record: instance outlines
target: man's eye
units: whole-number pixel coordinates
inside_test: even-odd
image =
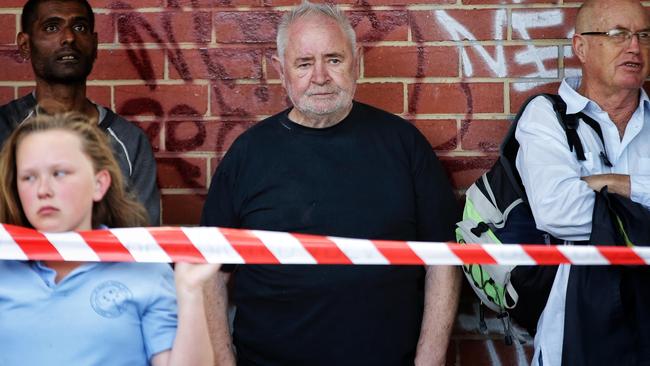
[[[49,33],[54,32],[56,32],[58,29],[58,27],[59,26],[51,24],[53,25],[46,25],[44,28],[45,31]]]
[[[627,36],[628,32],[624,30],[620,29],[613,29],[615,30],[610,30],[608,33],[609,37],[618,38],[627,38]]]
[[[650,39],[650,31],[645,31],[643,32],[639,32],[637,33],[639,38],[641,39],[645,39],[646,40]]]
[[[340,64],[342,61],[339,59],[330,59],[329,62],[333,64]]]
[[[54,178],[55,177],[62,177],[68,174],[67,173],[67,172],[62,170],[58,170],[53,173]]]
[[[301,69],[307,68],[312,64],[308,63],[300,63],[302,64],[298,64],[297,67]]]
[[[73,30],[77,32],[86,32],[88,28],[85,24],[77,24],[73,26]]]

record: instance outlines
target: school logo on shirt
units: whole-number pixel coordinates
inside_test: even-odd
[[[106,281],[97,286],[92,293],[90,301],[95,312],[101,316],[108,318],[115,318],[120,316],[126,310],[128,302],[132,299],[132,294],[128,287],[117,281]]]

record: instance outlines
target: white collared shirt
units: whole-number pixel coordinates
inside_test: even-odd
[[[594,102],[576,92],[581,78],[565,78],[559,89],[559,94],[566,103],[568,114],[582,112],[598,122],[602,130],[605,143],[604,148],[595,130],[584,123],[580,123],[577,131],[585,152],[586,161],[578,161],[575,153],[569,150],[566,134],[558,121],[551,104],[546,98],[538,97],[531,102],[519,121],[515,136],[520,144],[516,162],[538,228],[566,241],[588,240],[591,232],[595,194],[580,177],[598,174],[614,173],[630,175],[632,200],[650,208],[650,122],[646,123],[646,118],[650,119],[650,101],[646,93],[641,89],[639,105],[627,125],[622,140],[616,126],[606,113]],[[538,324],[533,365],[538,365],[539,355],[541,351],[544,366],[561,366],[566,292],[570,269],[570,265],[560,265],[548,301]],[[600,156],[601,151],[606,153],[612,166],[608,168]]]
[[[582,112],[598,122],[602,129],[607,155],[613,166],[608,168],[599,156],[603,148],[599,138],[592,128],[581,122],[577,131],[585,151],[586,161],[578,161],[574,152],[569,150],[565,132],[558,122],[550,102],[541,96],[531,102],[519,121],[516,137],[521,146],[516,159],[516,165],[522,179],[538,228],[558,238],[571,241],[588,240],[591,232],[591,222],[595,197],[593,191],[579,178],[596,174],[616,173],[630,175],[632,200],[650,208],[650,121],[645,124],[645,119],[650,117],[650,101],[645,92],[641,91],[639,106],[632,116],[621,140],[616,126],[605,112],[594,102],[581,95],[575,90],[580,83],[580,78],[567,78],[561,84],[559,93],[567,105],[567,114]]]

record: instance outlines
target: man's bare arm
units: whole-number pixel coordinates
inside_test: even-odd
[[[227,284],[231,274],[220,271],[209,284],[204,292],[206,307],[206,314],[212,347],[215,354],[214,357],[217,365],[232,366],[236,365],[235,357],[233,349],[228,320],[228,293]]]
[[[618,194],[625,197],[630,198],[631,196],[631,188],[630,177],[629,175],[615,174],[602,174],[598,175],[593,175],[580,178],[587,183],[589,187],[595,191],[600,191],[605,186],[607,186],[609,192]]]
[[[445,364],[447,350],[451,333],[457,310],[461,284],[461,274],[458,267],[452,266],[428,266],[425,281],[425,294],[423,318],[416,354],[415,365],[421,366],[426,365],[432,365],[441,366]]]

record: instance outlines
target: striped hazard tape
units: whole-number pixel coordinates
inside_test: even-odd
[[[541,265],[563,264],[592,265],[650,265],[650,247],[565,246],[438,243],[356,239],[276,232],[208,227],[190,227],[123,228],[80,232],[44,233],[22,227],[0,224],[0,260],[50,260],[73,261],[237,263],[258,264],[372,264],[387,265],[394,264],[429,265],[444,264],[450,265],[469,264]]]

